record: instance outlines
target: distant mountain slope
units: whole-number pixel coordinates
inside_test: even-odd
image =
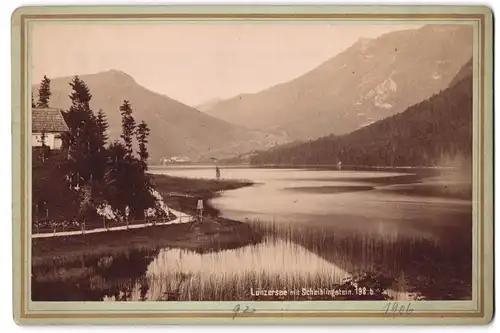
[[[280,138],[258,131],[245,129],[212,117],[166,96],[151,91],[136,83],[132,77],[121,71],[112,70],[100,73],[80,76],[87,84],[91,90],[92,96],[91,106],[96,113],[100,107],[104,110],[108,118],[110,126],[110,137],[117,140],[121,132],[121,119],[119,111],[119,107],[125,99],[130,101],[137,121],[145,120],[152,131],[149,139],[150,163],[158,163],[161,157],[180,156],[186,156],[192,159],[207,159],[211,157],[228,157],[254,149],[262,149],[282,142]],[[71,103],[69,98],[71,77],[52,78],[51,86],[52,94],[50,102],[51,107],[68,109]],[[36,84],[35,95],[38,88]]]
[[[472,150],[472,74],[458,78],[456,84],[422,102],[415,104],[402,113],[387,118],[348,134],[341,136],[331,136],[285,148],[277,148],[255,154],[249,160],[254,164],[319,165],[334,165],[339,161],[346,165],[381,166],[441,166],[456,162],[470,163]]]
[[[216,104],[206,112],[220,119],[239,125],[279,133],[286,133],[296,140],[314,139],[331,133],[344,134],[381,119],[403,111],[408,107],[429,97],[440,90],[446,88],[451,80],[472,55],[472,28],[464,25],[428,25],[416,30],[397,31],[383,35],[376,39],[361,39],[349,48],[311,71],[293,80],[254,94],[243,94]]]

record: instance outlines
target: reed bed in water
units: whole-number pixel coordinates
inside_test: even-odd
[[[321,300],[344,299],[384,299],[388,297],[382,284],[374,277],[367,274],[352,277],[347,272],[300,246],[288,241],[266,239],[263,243],[233,251],[227,251],[197,255],[181,250],[163,250],[150,264],[145,277],[115,294],[106,296],[104,300],[132,300],[167,301],[175,300],[188,301],[217,300],[225,301],[236,300]],[[273,254],[264,256],[266,250]]]
[[[333,283],[329,276],[315,273],[304,275],[270,274],[262,271],[258,272],[245,271],[241,273],[214,275],[206,276],[200,273],[194,274],[181,274],[171,273],[149,279],[143,282],[138,283],[121,298],[114,295],[104,299],[111,300],[178,301],[205,301],[209,300],[224,301],[247,300],[317,300],[348,299],[387,299],[388,295],[374,282],[371,294],[368,290],[365,295],[357,294],[358,281],[350,279],[337,283]],[[145,284],[142,283],[147,283],[148,288],[146,293],[140,295],[137,291]]]
[[[470,299],[472,276],[471,225],[466,221],[456,220],[453,228],[446,228],[441,231],[435,230],[431,233],[415,232],[399,232],[395,230],[381,230],[377,229],[350,231],[306,225],[297,225],[258,221],[248,221],[253,229],[271,237],[284,238],[302,246],[349,272],[354,276],[367,275],[373,277],[386,287],[393,289],[391,295],[399,294],[420,299]]]
[[[341,282],[348,274],[337,266],[311,253],[301,246],[286,240],[265,239],[262,243],[230,251],[213,252],[199,255],[179,250],[171,250],[161,251],[155,260],[150,264],[148,272],[150,293],[148,299],[216,300],[259,299],[266,295],[257,295],[259,290],[275,290],[284,291],[290,288],[322,286],[330,288],[335,284]],[[271,299],[278,299],[275,294]]]
[[[32,285],[36,287],[35,298],[53,297],[59,292],[61,298],[68,297],[73,300],[77,300],[81,297],[92,297],[88,300],[189,300],[240,300],[329,299],[355,296],[355,286],[347,272],[293,242],[268,238],[262,243],[233,250],[205,253],[201,254],[179,249],[164,249],[155,254],[134,252],[124,255],[112,255],[99,258],[88,258],[80,262],[58,262],[54,265],[45,265],[36,269]],[[301,289],[324,289],[324,295],[303,294]],[[352,290],[347,295],[335,295],[332,289]],[[365,297],[381,297],[382,290],[374,289],[374,294]],[[292,290],[298,290],[298,295],[291,295]],[[266,291],[275,291],[275,295],[268,295]],[[78,286],[77,294],[74,287]],[[47,290],[53,290],[47,295]]]
[[[280,223],[257,221],[249,221],[253,229],[272,238],[285,239],[300,245],[312,252],[333,262],[351,272],[356,273],[362,271],[373,271],[392,275],[399,270],[401,263],[426,254],[431,257],[441,255],[443,251],[449,250],[438,239],[421,235],[407,235],[389,230],[382,232],[377,230],[341,231],[330,228],[313,227],[305,225],[293,225]]]

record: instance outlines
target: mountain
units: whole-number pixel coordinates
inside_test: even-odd
[[[216,104],[205,112],[217,118],[246,127],[277,133],[285,133],[297,140],[308,140],[331,134],[345,134],[379,120],[403,111],[408,107],[447,87],[451,80],[472,55],[472,28],[464,25],[428,25],[418,29],[398,31],[385,34],[375,39],[361,39],[344,51],[305,74],[291,81],[270,88],[254,94],[243,94]]]
[[[265,152],[255,154],[250,157],[251,164],[302,165],[335,165],[339,160],[345,165],[380,166],[442,166],[458,163],[462,166],[471,164],[472,144],[472,73],[460,77],[460,72],[454,79],[455,83],[450,87],[431,97],[410,107],[405,111],[374,123],[348,134],[340,136],[332,135],[308,142],[282,148],[278,147]],[[464,71],[468,70],[466,65]]]
[[[96,113],[101,107],[106,114],[110,125],[109,134],[111,139],[119,139],[121,131],[121,119],[119,107],[125,99],[130,101],[137,122],[144,120],[152,130],[149,139],[150,163],[159,163],[161,157],[186,156],[192,160],[206,160],[212,157],[221,158],[243,153],[253,149],[260,149],[282,143],[284,139],[260,131],[243,128],[212,117],[166,96],[151,91],[140,85],[130,76],[122,71],[112,70],[104,72],[80,76],[90,88],[92,95],[91,106]],[[71,104],[69,97],[70,91],[69,83],[73,77],[52,78],[51,85],[52,95],[50,101],[50,106],[67,110]],[[39,85],[34,85],[34,89],[35,95]]]
[[[205,112],[208,110],[209,110],[222,101],[224,100],[219,98],[218,98],[215,98],[208,100],[194,107],[200,111]]]

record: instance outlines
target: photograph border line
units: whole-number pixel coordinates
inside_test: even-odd
[[[484,164],[485,154],[484,147],[485,81],[485,53],[486,13],[382,13],[378,14],[368,13],[268,13],[168,13],[106,14],[102,13],[88,14],[24,14],[20,13],[20,84],[20,102],[21,112],[20,116],[21,126],[20,131],[21,157],[20,184],[20,263],[20,302],[16,306],[20,307],[19,318],[26,319],[89,319],[160,318],[234,318],[234,312],[215,313],[211,312],[195,312],[175,313],[161,312],[139,313],[130,312],[108,313],[29,313],[26,306],[28,293],[27,288],[26,264],[29,260],[26,249],[28,239],[27,230],[28,217],[26,211],[27,200],[25,195],[27,179],[26,161],[26,119],[28,112],[26,99],[27,65],[26,29],[28,20],[94,19],[229,19],[362,19],[455,19],[478,20],[479,24],[480,49],[479,54],[480,62],[479,73],[480,77],[479,124],[480,138],[478,146],[480,150],[478,165],[480,198],[479,203],[480,214],[478,242],[480,251],[478,279],[479,285],[478,299],[479,305],[478,311],[460,312],[415,312],[410,316],[417,319],[426,317],[439,318],[467,317],[474,318],[484,317],[485,311],[485,293],[484,223],[485,209]],[[268,318],[302,318],[306,317],[331,318],[387,318],[393,315],[382,312],[294,312],[283,311],[279,313],[271,312],[239,313],[237,317]]]

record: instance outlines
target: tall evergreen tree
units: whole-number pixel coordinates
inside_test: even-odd
[[[73,178],[78,179],[77,184],[80,186],[93,178],[94,170],[93,164],[94,160],[93,154],[97,151],[98,144],[97,135],[98,131],[96,127],[96,118],[90,108],[89,103],[92,96],[88,87],[77,75],[70,83],[72,90],[70,97],[72,104],[66,116],[66,118],[70,132],[70,153],[72,164],[71,170],[75,173]]]
[[[92,158],[91,164],[93,177],[96,181],[100,182],[102,181],[106,171],[107,159],[107,151],[106,147],[108,139],[107,131],[109,127],[105,114],[101,108],[96,115],[95,120],[95,133],[94,133],[91,152]]]
[[[120,110],[122,118],[122,132],[121,137],[123,140],[129,157],[131,157],[133,153],[133,136],[135,131],[136,125],[135,120],[132,115],[132,109],[129,101],[125,100],[124,101],[121,107],[120,105]]]
[[[149,156],[148,150],[147,149],[147,145],[148,141],[147,139],[150,133],[150,130],[147,125],[144,121],[140,121],[142,122],[138,125],[136,132],[136,137],[138,144],[139,148],[138,153],[140,160],[144,170],[147,170],[147,160]]]
[[[126,195],[127,190],[125,187],[127,183],[126,170],[126,162],[125,160],[127,153],[125,146],[120,141],[115,141],[110,144],[108,150],[108,163],[109,167],[104,177],[104,182],[107,201],[111,206],[121,212],[124,212],[126,204],[127,206]]]
[[[50,85],[51,80],[45,75],[42,80],[40,86],[38,94],[39,95],[38,100],[37,107],[42,108],[48,108],[49,106],[49,102],[51,94]]]
[[[107,132],[109,128],[109,126],[106,115],[103,111],[104,110],[100,109],[96,117],[96,123],[98,130],[98,135],[99,139],[103,146],[105,146],[108,140],[108,137]]]
[[[77,74],[69,84],[72,88],[72,92],[70,96],[69,96],[72,102],[72,106],[79,105],[83,106],[85,109],[90,110],[89,104],[92,97],[90,90],[84,81],[80,79],[80,78]]]

